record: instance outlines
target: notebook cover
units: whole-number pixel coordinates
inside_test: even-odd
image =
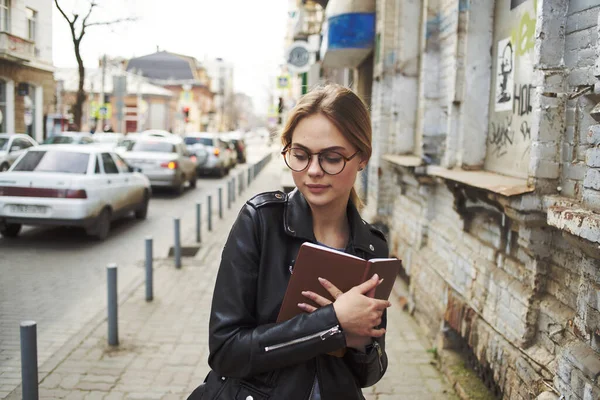
[[[298,308],[298,303],[306,303],[318,307],[318,305],[302,295],[301,291],[312,291],[332,301],[334,300],[329,293],[318,281],[318,276],[327,279],[344,292],[361,283],[367,267],[367,261],[346,253],[307,242],[302,244],[295,262],[293,269],[278,317],[277,322],[285,321],[305,311]]]
[[[384,279],[382,283],[375,289],[375,298],[385,300],[389,299],[392,290],[401,266],[401,261],[397,259],[388,258],[386,259],[372,259],[367,262],[369,266],[367,279],[377,273],[380,279]]]

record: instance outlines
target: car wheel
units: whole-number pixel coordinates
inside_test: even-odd
[[[0,172],[5,172],[9,169],[9,165],[6,163],[2,163],[4,164],[0,165]]]
[[[182,176],[180,181],[176,187],[174,189],[176,195],[182,195],[185,189],[185,183],[186,181],[184,176]]]
[[[87,230],[88,235],[93,236],[99,240],[105,240],[108,236],[110,230],[111,216],[110,209],[104,208],[100,214],[97,218],[95,223],[93,227]]]
[[[19,234],[21,230],[22,226],[21,224],[2,224],[4,225],[0,225],[0,233],[3,237],[10,238],[16,238]]]
[[[218,171],[218,176],[220,177],[224,177],[227,173],[228,172],[225,167],[220,167]]]
[[[144,199],[140,206],[140,208],[135,211],[135,218],[138,219],[142,219],[142,220],[147,218],[148,209],[149,205],[149,196],[147,192],[145,192],[144,197]]]

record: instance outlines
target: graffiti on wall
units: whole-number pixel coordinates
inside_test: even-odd
[[[496,2],[494,28],[495,48],[493,53],[495,57],[492,67],[492,90],[490,98],[490,119],[487,140],[487,153],[485,168],[500,173],[524,178],[528,176],[530,145],[531,147],[531,116],[534,91],[533,80],[533,51],[535,43],[536,10],[537,0],[500,0]]]
[[[514,51],[510,39],[505,39],[498,42],[497,51],[497,60],[496,69],[497,73],[496,82],[496,95],[495,112],[512,110],[514,77]]]

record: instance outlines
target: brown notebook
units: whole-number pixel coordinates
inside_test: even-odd
[[[332,295],[318,282],[318,277],[327,279],[343,292],[345,292],[369,279],[376,273],[385,280],[376,289],[374,298],[387,300],[390,295],[402,262],[394,258],[383,258],[367,260],[333,249],[306,242],[300,248],[278,317],[277,322],[285,321],[303,312],[298,306],[298,303],[306,303],[318,307],[318,305],[302,295],[301,291],[312,291],[333,301]]]

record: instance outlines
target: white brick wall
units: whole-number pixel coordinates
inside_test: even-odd
[[[586,207],[600,211],[600,127],[589,115],[599,96],[589,93],[568,100],[568,95],[596,83],[595,62],[600,75],[600,50],[597,45],[600,4],[595,0],[537,0],[531,111],[531,143],[521,156],[530,166],[525,175],[536,188],[532,194],[509,198],[442,179],[417,180],[413,169],[375,160],[371,165],[369,192],[379,219],[390,227],[390,251],[402,259],[411,280],[410,294],[416,303],[416,317],[437,336],[451,296],[462,299],[470,317],[461,321],[460,330],[482,363],[489,366],[505,398],[535,398],[543,387],[540,380],[553,381],[555,389],[570,399],[598,398],[600,387],[590,376],[596,361],[600,364],[600,249],[546,224],[545,194],[559,194],[581,200]],[[489,98],[492,94],[490,68],[496,57],[490,54],[493,32],[493,2],[478,0],[395,1],[380,0],[378,8],[378,28],[388,42],[382,53],[395,62],[393,70],[382,60],[373,91],[373,121],[376,155],[388,152],[409,152],[413,142],[414,154],[430,153],[435,164],[474,168],[484,166],[489,117]],[[419,43],[422,48],[420,68],[415,70],[417,76],[401,73],[409,46]],[[406,23],[407,14],[413,15],[420,10],[424,24],[420,29]],[[578,363],[573,355],[585,352],[591,363]],[[496,0],[500,7],[510,7],[510,0]],[[409,102],[415,93],[416,107]]]

